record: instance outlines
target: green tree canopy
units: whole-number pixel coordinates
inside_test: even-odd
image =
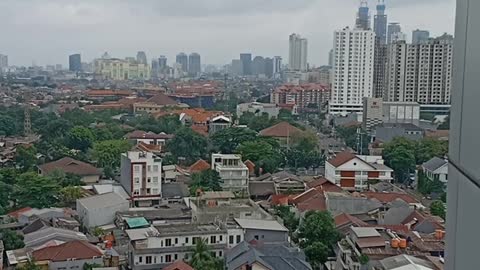
[[[305,247],[305,254],[313,268],[316,269],[321,269],[320,267],[328,260],[328,256],[330,251],[330,248],[323,243],[319,241],[317,241],[312,243],[312,244]]]
[[[191,260],[190,258],[189,264],[195,269],[216,270],[220,270],[224,269],[222,263],[218,259],[213,256],[211,251],[207,245],[206,241],[200,238],[198,238],[194,248],[192,249],[193,254]]]
[[[81,126],[74,126],[67,134],[66,139],[66,143],[69,148],[74,149],[80,150],[84,152],[92,145],[95,139],[95,137],[92,131],[88,128]]]
[[[230,128],[224,129],[215,133],[211,138],[211,140],[215,149],[225,154],[233,153],[237,148],[241,144],[244,142],[253,141],[256,139],[257,135],[255,131],[249,129],[243,128],[232,127]]]
[[[415,155],[416,143],[403,137],[395,137],[391,142],[386,144],[383,151],[383,156],[387,165],[391,167],[395,172],[397,179],[405,181],[409,177],[408,173],[414,172],[415,168],[416,160]]]
[[[445,219],[446,213],[446,211],[445,206],[443,202],[439,200],[435,200],[437,201],[433,201],[430,206],[430,211],[432,215],[438,216],[442,218],[443,219]]]
[[[57,202],[58,194],[60,187],[55,181],[48,177],[40,176],[34,172],[30,172],[22,174],[18,177],[13,196],[12,198],[15,198],[18,206],[22,207],[43,208],[52,206]]]
[[[95,143],[93,147],[92,153],[92,157],[96,160],[98,165],[101,167],[119,168],[120,164],[120,158],[121,154],[126,152],[131,149],[131,145],[125,140],[106,140],[108,141],[103,141]]]
[[[4,114],[0,115],[0,136],[10,136],[15,135],[19,133],[19,129],[17,125],[17,121],[15,121],[15,119],[8,115],[2,115]]]
[[[271,173],[276,171],[282,162],[284,158],[280,149],[278,142],[263,138],[259,138],[254,141],[248,141],[244,142],[237,148],[236,152],[242,155],[242,159],[246,160],[250,160],[256,164],[256,168],[262,168],[265,172],[269,172]]]
[[[82,193],[82,188],[77,186],[65,186],[67,187],[63,187],[60,191],[60,199],[63,205],[66,206],[70,206],[76,202],[76,200],[82,198],[83,192]]]
[[[1,229],[0,232],[0,238],[3,242],[5,250],[12,250],[19,249],[24,247],[23,236],[10,229]]]
[[[422,164],[434,157],[438,157],[443,158],[448,152],[448,141],[443,141],[437,140],[430,138],[424,138],[417,143],[415,152],[416,158],[416,164]]]
[[[221,179],[217,171],[216,171],[209,169],[201,172],[192,174],[192,182],[190,186],[190,193],[191,195],[195,195],[197,189],[201,189],[204,191],[221,191],[222,189],[220,185],[221,181]]]
[[[16,155],[15,157],[16,165],[24,172],[34,169],[37,163],[37,151],[35,147],[31,145],[21,145],[16,148]]]
[[[198,160],[198,159],[206,157],[207,147],[207,139],[201,135],[200,135],[189,128],[183,127],[177,131],[174,138],[170,140],[167,144],[167,149],[172,155],[175,160],[184,159],[186,164],[191,164]]]

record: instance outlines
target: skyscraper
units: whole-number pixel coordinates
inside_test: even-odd
[[[265,75],[265,59],[261,56],[257,56],[253,59],[252,66],[252,75],[256,75],[257,76],[263,74]]]
[[[289,69],[294,70],[307,71],[307,60],[308,46],[307,39],[303,38],[298,34],[293,33],[289,37]]]
[[[152,59],[151,68],[151,75],[153,78],[157,78],[160,73],[159,64],[158,59]]]
[[[274,67],[274,63],[272,58],[268,57],[266,57],[264,62],[265,64],[264,66],[265,74],[267,78],[271,78],[273,77]]]
[[[331,99],[329,106],[329,112],[332,114],[338,114],[345,115],[351,112],[361,113],[363,109],[363,97],[373,97],[373,80],[375,40],[375,34],[372,30],[350,29],[348,27],[334,32],[334,51],[335,59],[333,67],[333,75]]]
[[[374,31],[378,40],[379,40],[379,44],[386,44],[387,40],[387,16],[385,13],[386,6],[385,8],[384,0],[379,0],[378,5],[377,3],[376,9],[377,13],[374,17]]]
[[[74,54],[69,56],[69,70],[73,72],[78,72],[82,70],[81,57],[81,55],[79,54]]]
[[[189,55],[188,62],[189,60],[188,67],[188,73],[193,76],[196,76],[201,73],[201,58],[199,54],[197,53],[192,53]]]
[[[279,77],[280,74],[282,69],[282,58],[279,56],[274,56],[273,63],[273,76],[275,77]]]
[[[176,63],[177,63],[181,65],[181,69],[183,72],[187,72],[188,70],[188,56],[184,53],[182,52],[176,55]]]
[[[398,33],[401,33],[401,27],[399,23],[398,23],[393,22],[388,24],[387,37],[387,43],[390,44],[394,38],[394,36],[398,35]]]
[[[146,53],[144,51],[141,51],[137,52],[137,54],[136,59],[139,64],[142,64],[147,65],[147,62],[148,64]]]
[[[369,9],[367,0],[361,0],[361,3],[357,13],[357,16],[355,25],[357,29],[364,30],[369,30],[371,29],[370,22]]]
[[[243,73],[242,75],[246,76],[247,75],[252,75],[252,71],[251,67],[252,63],[252,55],[249,53],[244,53],[240,54],[240,59],[242,63]]]
[[[376,36],[375,39],[374,65],[373,82],[373,97],[380,98],[384,96],[386,89],[386,71],[387,59],[388,45],[382,42],[380,37]]]
[[[428,41],[430,37],[430,35],[429,31],[416,29],[412,33],[412,44],[419,44],[424,43]]]
[[[239,59],[233,59],[231,65],[231,75],[234,76],[242,76],[243,74],[243,65],[241,60]]]
[[[328,57],[328,64],[329,66],[333,66],[334,58],[334,51],[332,48],[329,52]]]
[[[388,51],[387,76],[387,95],[385,98],[389,101],[394,101],[417,102],[423,104],[450,104],[450,97],[452,86],[451,75],[452,77],[453,39],[450,35],[445,35],[421,44],[408,44],[404,41],[395,42],[390,45]]]

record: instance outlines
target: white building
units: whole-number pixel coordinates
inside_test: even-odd
[[[278,117],[278,116],[280,109],[277,105],[278,104],[266,103],[252,102],[250,103],[246,103],[238,104],[237,107],[237,117],[241,117],[245,112],[250,112],[255,114],[256,115],[262,115],[263,113],[267,113],[271,119],[273,116],[274,118]]]
[[[115,218],[116,212],[125,211],[129,210],[129,201],[120,195],[114,192],[113,192],[103,194],[84,198],[76,200],[76,207],[77,211],[80,221],[85,227],[90,228],[111,224],[113,224]]]
[[[303,38],[298,34],[293,33],[289,37],[289,69],[293,70],[306,71],[307,69],[307,62],[308,44],[307,39]]]
[[[226,190],[242,192],[248,192],[248,188],[249,172],[248,167],[243,163],[240,155],[230,154],[212,154],[211,161],[211,168],[219,173],[220,177],[223,180],[222,187],[225,191]]]
[[[368,189],[369,183],[371,181],[387,181],[389,182],[393,180],[392,175],[393,170],[384,164],[381,156],[371,156],[357,155],[347,152],[343,152],[336,155],[336,157],[326,161],[325,164],[325,178],[331,182],[347,190],[359,190],[359,191]]]
[[[329,106],[329,113],[345,115],[352,112],[362,113],[363,106],[362,102],[364,97],[373,97],[373,73],[374,67],[375,33],[370,30],[351,29],[347,27],[342,30],[338,30],[334,32],[334,54],[333,77],[331,99]]]
[[[443,36],[420,44],[408,44],[404,41],[396,42],[390,45],[388,49],[387,74],[386,100],[391,101],[417,102],[421,104],[450,104],[450,98],[452,86],[453,56],[453,38],[447,34]]]
[[[130,151],[121,155],[121,177],[120,182],[128,194],[134,206],[146,206],[157,205],[162,197],[162,191],[161,187],[162,179],[162,174],[161,170],[162,166],[162,159],[150,152]]]

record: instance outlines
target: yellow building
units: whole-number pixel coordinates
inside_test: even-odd
[[[149,80],[151,77],[151,69],[149,65],[142,64],[135,62],[126,60],[112,58],[108,59],[95,59],[95,74],[96,74],[107,80]]]

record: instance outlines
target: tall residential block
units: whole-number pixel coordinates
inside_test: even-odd
[[[162,55],[158,58],[159,72],[162,74],[166,74],[168,66],[167,65],[167,57]]]
[[[200,54],[196,53],[191,53],[188,58],[188,73],[193,76],[195,76],[201,73],[201,59]]]
[[[384,99],[390,101],[398,101],[417,102],[421,104],[450,104],[450,98],[452,86],[453,54],[453,40],[452,36],[446,35],[437,38],[421,44],[408,44],[404,41],[396,42],[390,45],[388,51],[387,74],[387,91]]]
[[[308,44],[307,39],[303,38],[298,34],[293,33],[289,37],[289,69],[293,70],[306,71],[307,69],[307,64]]]
[[[412,44],[419,44],[424,43],[428,41],[430,37],[430,35],[429,31],[425,30],[421,30],[417,29],[417,30],[412,31]]]
[[[398,35],[398,33],[401,33],[401,26],[399,23],[393,22],[388,24],[387,33],[387,42],[388,44],[392,43],[392,39],[393,41]]]
[[[240,61],[242,62],[243,74],[244,76],[248,75],[252,75],[252,57],[251,53],[244,53],[240,54]]]
[[[265,74],[267,78],[272,78],[274,73],[274,60],[272,58],[268,57],[266,59],[265,57],[264,64]]]
[[[281,73],[282,67],[282,58],[279,56],[274,56],[273,63],[273,69],[274,75],[279,74]]]
[[[184,72],[188,72],[188,55],[182,52],[176,55],[176,63],[177,63],[181,65],[181,70]]]
[[[252,75],[257,75],[255,76],[261,75],[265,75],[265,58],[261,56],[257,56],[253,59],[252,64]]]
[[[79,54],[74,54],[69,56],[69,70],[75,72],[81,71],[82,70],[81,55]]]
[[[345,115],[351,112],[361,113],[363,108],[363,97],[373,97],[373,77],[374,69],[375,33],[371,30],[351,29],[347,27],[334,32],[334,53],[335,57],[333,69],[333,75],[331,99],[329,106],[329,112],[332,114],[338,114]]]

